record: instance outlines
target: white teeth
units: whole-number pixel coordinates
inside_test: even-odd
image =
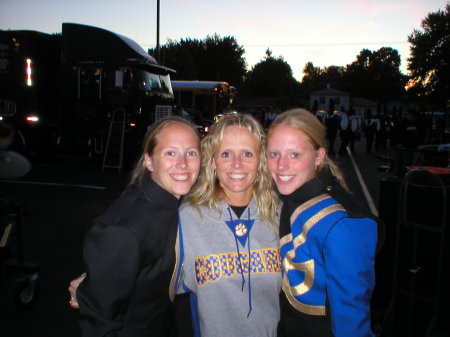
[[[183,181],[187,179],[188,177],[188,175],[172,175],[173,179],[174,179],[178,181]]]
[[[294,176],[278,176],[279,180],[281,180],[283,182],[287,182],[291,180]]]
[[[235,179],[241,179],[245,178],[246,175],[244,174],[230,174],[230,176],[229,174],[230,178]]]

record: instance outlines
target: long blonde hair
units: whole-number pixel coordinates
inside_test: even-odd
[[[268,137],[270,136],[270,132],[276,127],[282,125],[288,125],[304,133],[308,138],[315,150],[322,148],[326,149],[325,128],[315,115],[305,109],[299,108],[285,111],[276,117],[269,128],[268,133]],[[316,175],[320,173],[324,168],[328,168],[341,186],[348,190],[347,185],[341,172],[337,165],[325,154],[324,160],[317,170]]]
[[[214,173],[213,164],[214,157],[224,136],[226,129],[231,126],[237,126],[245,128],[255,137],[259,146],[259,163],[258,172],[254,184],[253,193],[256,203],[258,216],[265,222],[277,229],[276,213],[279,201],[276,193],[272,187],[272,179],[267,167],[266,161],[265,132],[257,120],[251,116],[246,114],[231,114],[223,117],[215,124],[211,128],[210,132],[203,140],[201,144],[201,164],[202,168],[197,181],[192,188],[186,199],[190,204],[197,208],[201,206],[205,206],[209,208],[219,208],[219,202],[223,200],[223,190]]]
[[[139,182],[142,176],[148,173],[145,163],[145,154],[152,156],[154,150],[157,144],[157,138],[160,133],[167,127],[174,124],[183,124],[191,128],[199,139],[199,134],[194,124],[187,120],[178,116],[167,116],[153,123],[148,130],[145,137],[142,148],[142,152],[140,157],[131,173],[129,185]]]

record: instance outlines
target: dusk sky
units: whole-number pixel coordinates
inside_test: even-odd
[[[277,1],[257,0],[230,0],[226,1],[202,0],[160,0],[160,44],[164,44],[169,39],[178,41],[182,38],[192,38],[203,39],[207,36],[216,33],[222,37],[233,36],[245,50],[245,57],[249,68],[264,58],[266,49],[270,48],[274,57],[282,56],[292,68],[295,77],[300,80],[304,65],[310,61],[318,68],[333,65],[344,66],[354,61],[363,48],[377,50],[382,47],[390,47],[398,50],[402,59],[401,69],[405,74],[410,48],[407,38],[415,29],[421,29],[421,22],[428,13],[446,9],[447,0],[343,0],[339,1],[325,0],[308,1],[302,0],[281,0]],[[156,47],[156,23],[157,0],[0,0],[0,30],[34,30],[49,33],[59,33],[63,22],[80,23],[104,28],[128,37],[136,41],[145,49]]]

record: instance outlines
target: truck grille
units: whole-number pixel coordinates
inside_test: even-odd
[[[158,120],[167,116],[173,115],[172,114],[172,106],[168,105],[157,105],[155,108],[155,120]]]

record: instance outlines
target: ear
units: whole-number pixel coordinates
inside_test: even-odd
[[[146,153],[145,152],[144,159],[144,164],[146,168],[149,172],[152,172],[153,170],[153,166],[152,157],[151,157]]]
[[[321,166],[323,164],[326,153],[326,151],[324,147],[320,147],[316,152],[316,160],[315,165],[317,166]]]
[[[216,169],[216,166],[214,158],[212,161],[212,166],[211,164],[212,169]]]

